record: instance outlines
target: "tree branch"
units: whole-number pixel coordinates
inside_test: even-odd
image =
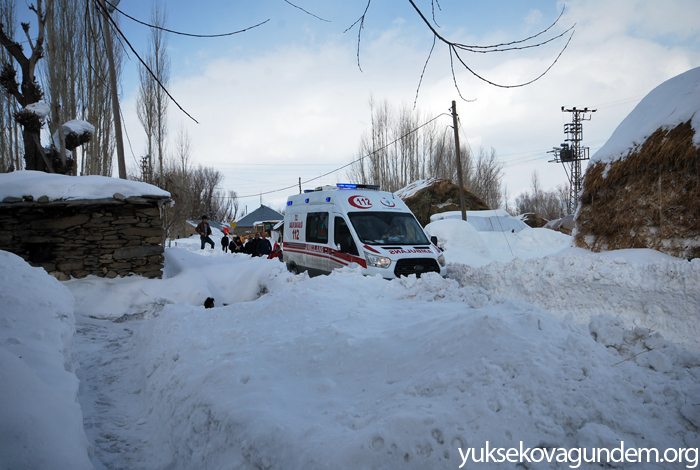
[[[573,36],[573,30],[575,24],[563,32],[551,38],[532,44],[524,44],[527,42],[539,37],[547,32],[557,24],[562,17],[565,10],[564,8],[555,21],[549,26],[536,34],[523,39],[509,42],[485,46],[479,46],[456,43],[448,40],[439,34],[430,22],[416,5],[413,0],[408,0],[423,21],[428,27],[436,39],[447,45],[450,53],[450,65],[454,83],[460,98],[466,101],[462,95],[458,87],[454,68],[454,58],[470,73],[478,79],[496,87],[505,88],[513,88],[526,86],[542,78],[554,65],[559,59],[568,46]],[[571,31],[571,33],[565,45],[554,60],[545,71],[533,79],[525,82],[511,85],[506,85],[500,84],[488,79],[477,73],[464,61],[458,52],[463,51],[474,53],[483,53],[502,52],[516,50],[523,50],[543,46],[551,42],[564,36]],[[434,16],[434,6],[433,8],[433,18]]]
[[[345,33],[351,29],[359,22],[358,33],[357,56],[357,60],[358,68],[362,71],[360,63],[360,52],[361,32],[364,27],[364,21],[371,2],[371,0],[368,0],[367,5],[362,15],[350,26],[346,30],[342,32]]]
[[[288,0],[283,0],[283,1],[292,6],[302,11],[308,15],[318,19],[325,22],[331,22],[316,15],[311,13],[304,9],[292,3]]]

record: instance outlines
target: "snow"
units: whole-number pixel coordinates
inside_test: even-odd
[[[89,445],[83,427],[83,416],[78,400],[78,380],[73,370],[71,351],[74,331],[74,297],[67,288],[51,277],[42,268],[33,268],[16,255],[0,251],[0,301],[1,307],[0,332],[0,469],[92,469],[88,454]]]
[[[700,108],[700,66],[672,78],[661,84],[644,97],[634,109],[615,130],[610,138],[591,158],[591,165],[599,162],[610,163],[626,156],[629,151],[643,144],[645,140],[659,128],[667,130],[675,127],[690,120],[695,133],[693,141],[696,147],[700,145],[700,116],[697,112]]]
[[[72,120],[65,122],[62,126],[64,134],[65,136],[72,132],[82,136],[83,133],[87,133],[91,135],[95,135],[95,129],[93,125],[86,121],[77,119],[79,120]],[[60,148],[60,136],[57,130],[52,137],[52,142],[56,148]]]
[[[40,120],[44,120],[50,113],[50,108],[47,103],[41,102],[37,102],[26,106],[25,109],[32,112],[38,116]]]
[[[119,193],[127,197],[138,196],[150,196],[169,197],[170,193],[150,184],[134,181],[93,175],[87,176],[74,176],[54,174],[28,170],[0,174],[0,201],[7,197],[21,197],[29,195],[34,196],[35,200],[42,196],[48,196],[50,201],[59,200],[92,199],[112,198],[115,193]]]
[[[421,190],[429,187],[439,180],[438,178],[428,178],[430,179],[417,180],[411,183],[405,187],[399,190],[394,193],[395,195],[403,200],[405,200],[413,196]]]
[[[524,229],[529,228],[529,226],[519,219],[511,216],[506,210],[499,209],[497,210],[471,211],[466,211],[467,222],[480,232],[491,231],[498,232],[513,231],[517,232]],[[448,212],[439,213],[431,215],[431,222],[447,219],[455,219],[462,220],[462,216],[461,211],[450,211]]]
[[[13,411],[15,420],[0,419],[0,469],[30,452],[21,447],[20,437],[9,447],[4,434],[26,427],[39,432],[29,419],[44,419],[40,432],[56,438],[54,447],[33,448],[30,436],[24,442],[34,455],[50,461],[62,451],[77,461],[56,468],[83,468],[90,451],[95,468],[164,469],[363,469],[455,469],[462,463],[460,448],[503,447],[615,447],[694,448],[700,447],[700,342],[700,262],[676,259],[651,250],[623,250],[600,255],[570,247],[571,237],[550,230],[480,231],[470,223],[448,218],[434,221],[425,229],[439,238],[448,262],[448,278],[430,274],[388,281],[363,275],[349,267],[317,278],[288,273],[281,262],[200,248],[199,237],[178,241],[165,251],[165,279],[119,278],[111,280],[93,277],[61,283],[10,254],[0,256],[2,309],[0,315],[0,374],[24,378],[18,384],[0,380],[0,409]],[[53,394],[74,406],[76,381],[69,356],[73,313],[77,323],[72,348],[80,381],[80,408],[65,407],[71,416],[58,415],[50,402],[33,394]],[[68,424],[83,411],[84,429]],[[10,468],[55,468],[49,465],[19,464]],[[214,297],[216,308],[204,309],[205,298]],[[662,468],[656,463],[639,463],[633,468]],[[569,468],[542,463],[529,468]],[[663,468],[687,468],[678,462],[664,464]],[[578,468],[604,468],[584,463]]]

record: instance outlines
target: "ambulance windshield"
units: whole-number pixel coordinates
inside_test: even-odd
[[[352,212],[348,214],[351,222],[362,243],[373,245],[425,245],[429,244],[425,234],[413,215],[408,213],[383,212]]]

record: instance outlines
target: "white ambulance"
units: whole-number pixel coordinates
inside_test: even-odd
[[[367,275],[379,275],[388,279],[414,274],[418,276],[427,272],[436,272],[446,276],[444,256],[438,248],[436,238],[431,242],[416,218],[402,200],[391,193],[380,191],[378,186],[347,184],[338,184],[337,187],[326,186],[288,197],[284,221],[283,242],[284,261],[290,271],[297,273],[307,271],[309,275],[328,274],[334,269],[354,263],[360,266]]]

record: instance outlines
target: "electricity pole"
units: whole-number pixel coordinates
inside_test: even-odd
[[[550,162],[562,163],[566,169],[566,164],[569,164],[569,171],[566,172],[569,179],[569,198],[567,202],[567,208],[570,215],[576,210],[578,200],[578,196],[582,188],[582,178],[581,161],[589,159],[589,148],[581,145],[583,138],[583,133],[582,122],[586,120],[591,120],[591,116],[586,119],[586,114],[596,112],[595,108],[590,111],[587,107],[583,109],[578,109],[574,107],[571,109],[566,109],[563,105],[560,111],[571,113],[572,117],[571,123],[565,124],[564,128],[566,136],[565,143],[562,143],[560,147],[554,147],[549,153],[553,153],[555,157]]]
[[[126,172],[121,120],[118,97],[118,91],[116,77],[116,71],[113,54],[113,46],[109,21],[109,14],[105,0],[100,0],[103,17],[103,27],[107,57],[108,60],[110,85],[112,98],[112,106],[115,132],[116,146],[119,174],[119,178],[123,179],[127,178]],[[112,11],[119,1],[109,3]]]
[[[456,103],[453,99],[452,104],[452,112],[454,133],[455,147],[457,166],[458,183],[459,189],[462,220],[466,221],[467,220],[463,182],[459,137],[458,132],[458,124],[456,107]]]

